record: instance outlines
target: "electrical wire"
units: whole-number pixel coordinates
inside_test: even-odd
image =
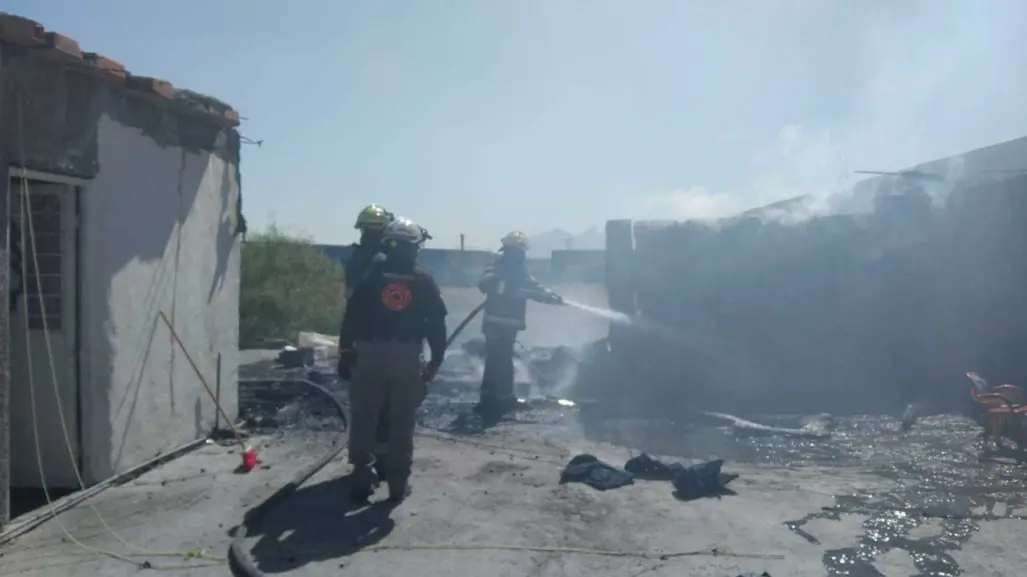
[[[27,178],[20,178],[21,206],[20,214],[24,221],[21,227],[23,251],[27,249],[31,257],[36,280],[44,340],[57,411],[65,445],[80,490],[86,489],[86,485],[79,469],[63,409],[47,318],[43,287],[40,275],[35,232],[31,211],[31,196]],[[47,484],[40,443],[34,372],[32,364],[32,351],[28,304],[29,275],[23,273],[22,280],[25,298],[23,303],[27,360],[26,364],[29,383],[30,408],[36,459],[40,474],[40,480],[45,499],[51,512],[51,518],[55,520],[69,541],[87,550],[129,563],[141,568],[162,569],[147,561],[139,562],[127,556],[105,549],[85,544],[75,538],[59,518]],[[208,557],[203,551],[165,551],[151,550],[130,543],[113,530],[91,501],[86,503],[106,530],[124,546],[135,551],[140,555],[191,559],[198,558],[218,561],[217,563],[197,564],[185,564],[185,568],[222,564],[222,559]],[[22,93],[15,93],[20,162],[22,167],[26,166]],[[183,569],[176,565],[163,569]]]
[[[561,547],[491,544],[453,544],[393,545],[379,544],[363,548],[359,552],[394,551],[418,551],[441,550],[464,551],[522,551],[561,554],[576,554],[615,557],[625,557],[664,560],[683,557],[708,556],[776,560],[784,559],[782,554],[737,553],[725,548],[711,548],[663,553],[646,551],[618,550],[609,550],[593,548]]]

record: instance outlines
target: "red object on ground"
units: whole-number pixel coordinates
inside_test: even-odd
[[[247,446],[242,454],[242,460],[241,469],[247,472],[253,469],[257,465],[258,461],[257,455],[255,450],[253,447]]]

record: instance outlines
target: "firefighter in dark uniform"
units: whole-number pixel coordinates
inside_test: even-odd
[[[352,498],[365,501],[372,494],[377,483],[372,468],[375,464],[375,435],[383,407],[388,399],[389,439],[384,461],[390,502],[401,502],[409,493],[416,411],[427,393],[427,383],[433,380],[442,362],[446,344],[446,309],[438,285],[431,275],[416,264],[417,252],[426,239],[426,230],[407,219],[399,218],[388,225],[382,238],[389,248],[385,259],[373,264],[367,275],[357,286],[348,302],[340,335],[340,374],[351,373],[351,426],[349,440],[349,459],[353,467]],[[431,356],[427,363],[423,363],[423,344],[427,339]]]
[[[345,293],[347,300],[351,297],[355,288],[368,273],[375,262],[384,260],[387,247],[383,242],[383,235],[387,225],[394,220],[394,215],[379,204],[370,204],[359,212],[354,227],[361,232],[359,242],[355,244],[345,267]],[[383,406],[376,438],[376,472],[380,481],[386,481],[386,472],[380,463],[384,463],[388,444],[388,403]]]
[[[345,268],[346,297],[351,296],[354,289],[361,279],[368,273],[375,258],[383,258],[384,247],[382,240],[385,229],[394,219],[394,215],[376,203],[366,207],[358,214],[354,228],[360,231],[361,235],[359,242],[353,245],[353,249]]]
[[[527,270],[526,255],[529,245],[526,235],[520,232],[511,232],[502,239],[501,255],[484,273],[479,283],[479,288],[486,296],[483,314],[483,329],[486,345],[485,363],[479,407],[483,413],[496,416],[516,407],[517,400],[514,391],[514,349],[518,332],[526,328],[526,301],[530,299],[547,304],[563,304],[562,298],[539,284]]]

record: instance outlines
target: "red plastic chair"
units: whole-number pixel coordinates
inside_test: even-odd
[[[970,391],[972,397],[985,411],[985,442],[992,439],[997,447],[1001,447],[1001,439],[1006,438],[1016,443],[1019,450],[1027,450],[1027,430],[1023,418],[1027,413],[1027,394],[1020,386],[1005,384],[988,388],[986,382],[975,373],[969,372],[965,374],[976,384]]]

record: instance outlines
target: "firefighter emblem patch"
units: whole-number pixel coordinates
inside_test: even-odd
[[[392,311],[397,312],[404,310],[408,307],[412,299],[412,295],[410,289],[406,284],[399,282],[391,282],[382,289],[381,300],[385,307]]]

